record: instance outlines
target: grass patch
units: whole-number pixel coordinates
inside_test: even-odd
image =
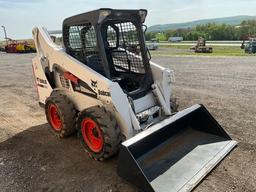
[[[0,47],[4,47],[6,43],[5,41],[0,41]]]
[[[154,56],[163,56],[182,55],[191,55],[210,56],[252,56],[255,54],[248,54],[244,53],[244,50],[237,46],[217,46],[219,45],[212,46],[213,48],[213,53],[195,53],[192,51],[190,51],[190,45],[160,45],[159,49],[155,51],[151,51],[151,55]]]

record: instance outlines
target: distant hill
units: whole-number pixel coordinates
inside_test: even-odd
[[[163,31],[171,29],[189,28],[196,27],[194,26],[201,24],[199,25],[210,23],[214,23],[223,24],[221,23],[232,25],[239,25],[243,20],[247,20],[256,19],[256,16],[251,16],[243,15],[241,16],[227,17],[211,19],[206,19],[198,20],[190,22],[180,23],[167,24],[159,25],[155,25],[148,27],[148,32],[154,32]]]

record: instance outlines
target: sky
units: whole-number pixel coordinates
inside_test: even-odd
[[[141,9],[148,9],[148,15],[145,24],[149,26],[157,24],[175,23],[191,21],[201,19],[215,18],[242,15],[256,15],[256,0],[89,0],[12,0],[0,0],[0,26],[4,25],[6,28],[8,37],[15,39],[31,38],[31,31],[34,26],[43,26],[50,30],[60,30],[62,25],[63,20],[67,17],[88,11],[100,8]],[[2,28],[0,28],[0,40],[4,40],[4,34]]]

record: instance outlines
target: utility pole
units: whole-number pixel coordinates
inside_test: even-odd
[[[8,40],[6,32],[5,26],[2,25],[2,27],[4,31],[6,43],[7,46],[8,44]]]

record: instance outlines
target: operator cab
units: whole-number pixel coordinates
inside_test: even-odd
[[[144,22],[147,12],[146,10],[123,10],[101,9],[68,18],[63,22],[63,40],[66,50],[66,52],[100,74],[113,81],[118,83],[125,93],[135,99],[146,95],[150,89],[153,81],[146,47],[145,48],[144,35],[142,24]]]

